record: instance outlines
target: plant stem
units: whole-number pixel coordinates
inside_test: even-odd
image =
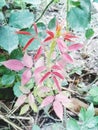
[[[51,0],[45,8],[42,13],[36,21],[35,19],[35,23],[39,21],[41,19],[45,12],[48,8],[54,1],[55,0]]]
[[[69,27],[68,23],[67,16],[69,9],[69,0],[67,0],[66,3],[66,32],[69,32]]]

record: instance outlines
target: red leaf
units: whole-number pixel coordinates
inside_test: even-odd
[[[53,77],[53,81],[54,81],[56,85],[58,90],[61,91],[61,89],[58,81],[54,75]]]
[[[44,107],[52,103],[53,103],[54,97],[55,96],[49,96],[45,98],[42,102],[40,108]]]
[[[26,44],[23,49],[23,51],[27,49],[29,47],[27,46],[31,46],[30,45],[34,40],[36,38],[31,38]]]
[[[84,46],[81,44],[77,44],[79,43],[71,45],[68,47],[69,52],[70,51],[74,51],[82,48]]]
[[[24,66],[21,61],[13,59],[12,60],[8,60],[3,62],[2,64],[9,69],[16,71],[22,70],[24,67]]]
[[[78,37],[74,35],[69,33],[65,33],[64,36],[64,40],[73,41],[70,39],[74,38],[78,38]]]
[[[63,108],[62,104],[58,101],[54,101],[53,104],[53,108],[57,116],[62,120],[63,120]]]
[[[16,107],[20,107],[25,101],[27,97],[26,95],[21,95],[17,100],[14,106]]]
[[[58,65],[54,65],[53,64],[52,69],[61,70],[61,67]]]
[[[38,91],[39,91],[40,94],[47,93],[51,91],[52,90],[48,87],[46,86],[42,87],[44,86],[40,87]]]
[[[45,70],[47,68],[45,66],[41,66],[37,68],[36,68],[34,72],[35,75]]]
[[[41,55],[43,50],[41,46],[37,51],[37,52],[34,57],[34,60],[40,59],[39,58]]]
[[[16,31],[17,34],[29,35],[33,35],[29,32],[23,31]]]
[[[62,54],[64,60],[68,63],[73,63],[73,60],[69,54],[65,53]]]
[[[37,74],[34,74],[34,79],[37,85],[39,85],[39,82],[41,78],[41,76],[38,72]]]
[[[39,83],[42,83],[51,73],[52,72],[47,72],[41,79]]]
[[[63,41],[61,41],[63,40],[59,38],[58,40],[57,38],[57,41],[58,47],[61,53],[64,53],[66,48],[67,49],[68,49],[65,42]]]
[[[32,74],[30,69],[28,69],[24,71],[22,75],[22,85],[25,85],[31,78]]]
[[[23,62],[24,66],[25,66],[29,68],[30,68],[34,65],[33,64],[32,56],[30,56],[26,53],[25,53],[23,58]]]
[[[48,37],[44,40],[44,42],[51,41],[49,40],[54,39],[50,36]]]
[[[36,33],[37,35],[38,33],[37,26],[34,22],[34,29]]]
[[[54,72],[53,70],[52,74],[55,74],[53,75],[60,77],[58,78],[64,79],[64,76],[57,72]]]
[[[60,102],[66,107],[71,103],[71,100],[66,96],[62,93],[60,93],[55,96],[55,100],[59,101]]]
[[[51,38],[54,38],[54,33],[51,31],[47,30],[46,32],[50,35]]]
[[[59,65],[61,69],[65,69],[64,68],[66,64],[66,61],[65,63],[63,59],[59,59],[61,60],[57,61],[58,67]]]

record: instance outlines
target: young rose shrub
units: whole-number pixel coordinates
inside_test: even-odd
[[[49,105],[53,105],[53,109],[57,116],[61,120],[63,120],[63,112],[64,114],[63,108],[65,107],[69,107],[71,103],[71,101],[64,92],[64,91],[61,86],[61,82],[66,78],[66,75],[64,75],[65,67],[66,64],[71,64],[73,63],[73,59],[70,54],[71,51],[75,51],[82,48],[83,45],[79,43],[74,43],[73,39],[76,39],[77,37],[70,33],[64,32],[62,30],[63,28],[61,24],[57,23],[56,28],[54,32],[50,30],[46,30],[47,37],[43,40],[40,42],[40,46],[33,57],[29,56],[27,52],[25,52],[22,61],[17,60],[13,59],[2,62],[3,65],[8,68],[14,71],[18,71],[23,70],[23,73],[21,79],[21,86],[24,86],[24,88],[29,84],[32,79],[34,80],[35,84],[35,86],[33,86],[33,90],[29,86],[30,91],[26,93],[23,92],[23,95],[19,96],[17,100],[15,106],[20,106],[24,103],[28,101],[28,103],[35,112],[37,112],[36,100],[40,103],[39,109],[41,109]],[[23,49],[23,51],[27,51],[26,50],[35,39],[40,39],[39,36],[38,30],[36,24],[34,24],[34,29],[36,33],[35,37],[32,37],[26,44]],[[19,31],[15,32],[20,35],[22,34],[26,36],[31,34],[28,32],[24,31]],[[74,44],[69,45],[68,47],[67,42],[68,40]],[[39,94],[39,91],[41,87],[41,92],[45,94]],[[23,110],[25,109],[22,109],[22,113],[24,113]],[[23,97],[24,101],[21,101]],[[41,60],[44,59],[44,62]],[[29,108],[28,105],[27,108]]]

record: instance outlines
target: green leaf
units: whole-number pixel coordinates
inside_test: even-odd
[[[15,11],[11,13],[9,20],[9,25],[20,29],[27,28],[31,26],[33,24],[34,20],[34,16],[32,12],[29,12],[29,10],[17,10],[19,11]]]
[[[71,1],[71,4],[74,6],[80,6],[80,2],[78,1]]]
[[[0,8],[1,8],[6,5],[6,4],[5,0],[0,0]]]
[[[3,26],[5,27],[0,27],[0,46],[4,49],[10,53],[15,49],[17,48],[18,44],[18,37],[16,33],[15,34],[15,29],[11,27],[7,26]]]
[[[57,3],[61,0],[54,0],[55,3]]]
[[[10,55],[10,59],[16,59],[20,60],[23,56],[22,50],[18,48],[18,49],[13,50]]]
[[[90,119],[91,118],[95,115],[95,112],[93,104],[91,104],[88,108],[86,112],[86,120]]]
[[[0,74],[3,74],[1,75],[6,74],[8,74],[12,71],[3,66],[0,66]]]
[[[21,92],[19,86],[20,88],[20,82],[18,82],[14,85],[13,89],[14,95],[17,97],[21,96],[23,93]]]
[[[0,23],[3,19],[4,21],[4,16],[2,12],[0,12]]]
[[[37,24],[38,32],[38,36],[42,39],[44,39],[46,36],[46,25],[42,22],[38,22]]]
[[[37,24],[37,28],[40,30],[46,30],[46,25],[42,22],[38,22]]]
[[[37,5],[41,4],[41,0],[24,0],[24,2],[35,5]]]
[[[77,120],[71,119],[70,118],[67,122],[67,130],[80,130],[80,128],[76,121]]]
[[[39,126],[37,125],[33,125],[33,126],[32,130],[41,130]]]
[[[88,129],[94,128],[97,124],[98,126],[98,116],[94,117],[93,117],[88,120],[86,124],[86,127],[90,128]]]
[[[0,54],[0,62],[5,61],[6,60],[6,56],[4,54]]]
[[[93,2],[97,2],[98,4],[98,0],[93,0]]]
[[[93,36],[94,32],[94,30],[90,28],[91,29],[87,29],[85,35],[87,39],[91,38]]]
[[[86,11],[84,12],[88,14],[87,15],[91,12],[91,1],[89,0],[81,0],[80,5],[81,3],[81,8]]]
[[[87,27],[90,21],[90,17],[89,19],[90,15],[88,14],[87,13],[87,12],[80,8],[76,7],[72,7],[68,13],[67,15],[67,19],[70,27],[73,29],[78,30],[82,30]]]
[[[50,30],[55,28],[56,26],[56,17],[55,17],[51,19],[48,24],[48,27]]]
[[[85,108],[81,108],[79,115],[80,120],[85,121],[86,119],[86,109]]]
[[[24,0],[14,0],[13,3],[14,7],[20,7],[21,9],[25,9],[26,8],[26,4],[25,4]]]
[[[29,109],[29,105],[27,104],[25,104],[21,109],[19,115],[22,115],[26,113]]]
[[[8,75],[3,75],[2,78],[1,83],[2,81],[2,85],[11,85],[15,80],[15,75],[11,74],[13,75],[10,74]]]
[[[89,90],[88,94],[92,96],[98,96],[98,86],[94,86]]]

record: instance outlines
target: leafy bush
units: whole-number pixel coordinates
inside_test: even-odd
[[[78,1],[70,0],[67,4],[67,16],[66,20],[67,22],[66,31],[63,25],[64,23],[59,22],[56,18],[51,19],[47,26],[42,22],[38,22],[42,15],[36,21],[34,18],[34,14],[27,7],[28,4],[32,5],[35,1],[35,5],[40,4],[40,0],[33,1],[29,0],[25,0],[22,2],[15,0],[14,3],[9,3],[4,0],[0,3],[0,10],[1,8],[0,16],[0,20],[1,24],[0,29],[1,38],[0,39],[0,46],[3,51],[5,55],[0,61],[1,65],[2,77],[0,80],[0,84],[8,86],[13,84],[13,90],[16,97],[18,98],[14,106],[18,108],[21,106],[20,115],[25,113],[29,110],[30,106],[35,113],[42,109],[48,106],[49,110],[52,106],[55,113],[60,120],[63,121],[64,111],[64,107],[68,108],[72,107],[72,101],[71,103],[70,93],[66,91],[62,85],[63,81],[66,79],[67,75],[66,64],[73,64],[74,60],[71,52],[79,50],[83,47],[83,43],[75,43],[75,41],[78,37],[74,35],[69,31],[69,27],[76,30],[76,29],[81,30],[86,29],[86,37],[89,38],[94,34],[93,30],[88,26],[90,22],[91,18],[91,0],[84,0]],[[74,119],[69,120],[67,130],[72,126],[72,129],[78,130],[81,128]],[[91,105],[86,112],[85,110],[81,110],[80,114],[80,119],[83,119],[84,122],[84,114],[85,115],[93,114],[88,111],[94,106]],[[51,0],[47,6],[47,7],[55,1],[56,0]],[[93,117],[96,125],[97,118]],[[39,129],[35,124],[34,129]],[[33,54],[29,55],[31,50]],[[47,9],[46,7],[44,11]],[[90,115],[93,116],[95,115]]]

